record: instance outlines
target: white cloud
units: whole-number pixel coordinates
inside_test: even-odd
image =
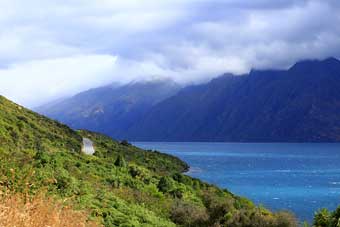
[[[1,91],[16,102],[31,105],[38,105],[49,100],[59,98],[65,95],[71,95],[75,91],[77,91],[103,85],[112,81],[112,77],[111,73],[115,66],[117,57],[106,55],[80,55],[71,57],[32,61],[11,65],[6,69],[0,69]]]
[[[337,0],[210,0],[91,0],[53,0],[49,1],[37,0],[0,0],[0,9],[0,93],[25,105],[32,106],[66,95],[71,95],[83,90],[111,82],[125,82],[153,77],[170,77],[181,83],[197,83],[219,75],[225,72],[244,73],[253,68],[286,67],[303,58],[324,58],[330,56],[340,57],[340,5]]]

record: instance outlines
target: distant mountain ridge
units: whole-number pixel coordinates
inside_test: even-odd
[[[340,141],[340,61],[334,58],[329,58],[322,61],[316,60],[300,61],[287,70],[253,70],[248,74],[241,76],[235,76],[231,74],[227,74],[213,80],[208,83],[194,86],[189,86],[175,92],[153,105],[135,120],[129,122],[121,121],[121,130],[109,134],[114,137],[125,138],[138,141],[219,141],[242,142],[331,142]],[[114,127],[110,122],[115,122],[113,118],[108,118],[105,127]]]
[[[180,89],[180,86],[174,82],[169,80],[156,80],[154,81],[132,82],[125,85],[120,85],[114,84],[89,90],[78,94],[70,98],[54,103],[39,107],[36,109],[38,112],[67,124],[73,128],[82,128],[107,134],[119,138],[120,134],[141,118],[152,106],[174,94]]]

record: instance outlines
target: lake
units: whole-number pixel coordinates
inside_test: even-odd
[[[292,210],[300,220],[312,220],[314,212],[322,207],[334,209],[340,204],[340,144],[321,144],[303,143],[299,144],[289,143],[196,143],[158,142],[135,142],[134,145],[146,149],[151,149],[174,155],[187,162],[191,167],[188,175],[225,188],[234,193],[248,198],[255,202],[273,210]]]

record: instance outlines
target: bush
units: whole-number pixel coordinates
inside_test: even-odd
[[[51,161],[50,156],[44,152],[40,150],[40,151],[37,152],[34,158],[34,159],[38,161],[41,166],[45,166],[47,164]]]
[[[172,220],[177,224],[183,226],[193,226],[198,227],[203,226],[207,226],[206,223],[209,217],[204,207],[200,207],[196,205],[187,202],[177,201],[174,205],[171,210],[171,220]]]
[[[183,193],[184,193],[183,189],[177,188],[169,192],[170,194],[171,195],[175,198],[182,199],[183,197]]]
[[[157,186],[158,190],[164,193],[169,192],[172,190],[173,190],[174,186],[172,181],[169,177],[165,176],[167,177],[162,177],[159,182]]]
[[[276,226],[279,227],[298,227],[298,222],[296,218],[292,213],[288,212],[287,212],[282,211],[275,214],[276,220]]]
[[[217,195],[212,191],[206,191],[203,196],[203,202],[205,206],[206,207],[210,217],[210,224],[219,223],[228,212],[234,209],[233,202],[233,200],[226,197],[221,196]]]
[[[58,169],[55,176],[57,189],[60,190],[61,193],[65,195],[70,195],[79,193],[79,189],[77,180],[73,177],[69,175],[69,174],[66,170],[62,169],[59,170]]]
[[[131,144],[126,140],[122,140],[120,143],[121,145],[126,146],[131,146]]]
[[[123,167],[124,169],[127,165],[127,164],[123,156],[121,155],[119,155],[114,163],[114,165],[118,167]]]
[[[340,225],[340,205],[334,212],[330,212],[325,208],[322,209],[317,212],[314,217],[314,221],[313,226],[316,227],[339,227]]]
[[[316,213],[314,217],[313,226],[318,227],[329,227],[330,219],[331,215],[327,208],[323,208]]]
[[[180,173],[176,173],[173,175],[173,179],[178,182],[183,184],[191,186],[192,185],[192,181],[191,178],[188,177]]]

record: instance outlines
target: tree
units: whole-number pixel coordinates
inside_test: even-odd
[[[122,140],[120,143],[121,145],[126,146],[130,146],[131,144],[126,140]]]

